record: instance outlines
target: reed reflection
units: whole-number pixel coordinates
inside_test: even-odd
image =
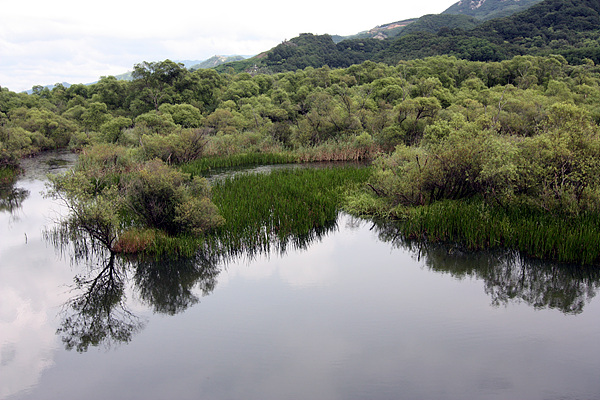
[[[493,306],[506,305],[512,302],[523,302],[537,309],[555,309],[567,314],[578,314],[583,312],[585,306],[596,294],[600,286],[600,272],[598,268],[549,262],[524,257],[515,252],[496,250],[492,251],[468,252],[454,245],[443,245],[405,238],[397,225],[390,223],[374,223],[373,229],[377,230],[380,240],[391,243],[395,247],[409,250],[418,258],[423,260],[426,266],[434,272],[448,273],[457,278],[475,277],[484,281],[485,292],[491,297],[491,302]]]

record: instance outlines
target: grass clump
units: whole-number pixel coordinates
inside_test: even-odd
[[[219,238],[219,245],[233,252],[237,249],[267,249],[273,244],[278,244],[283,250],[289,242],[301,244],[304,239],[334,225],[341,207],[345,186],[366,181],[371,171],[367,168],[347,167],[349,168],[301,169],[274,171],[268,174],[240,174],[215,182],[212,188],[212,200],[219,209],[226,222],[215,230],[215,235],[212,239]]]
[[[593,213],[585,213],[578,215],[554,215],[532,207],[515,206],[501,207],[493,205],[474,199],[469,201],[444,200],[430,205],[408,208],[402,207],[401,222],[401,229],[405,237],[413,239],[424,239],[431,242],[458,242],[470,250],[477,250],[489,248],[508,248],[518,250],[528,256],[571,263],[586,264],[598,264],[600,260],[600,215]]]

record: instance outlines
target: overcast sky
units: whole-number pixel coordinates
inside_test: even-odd
[[[215,55],[254,55],[302,33],[351,35],[386,23],[444,11],[457,0],[390,1],[363,2],[357,7],[348,3],[308,0],[296,3],[285,3],[273,0],[240,0],[197,2],[174,0],[155,2],[132,0],[105,0],[98,3],[72,0],[0,0],[0,85],[14,91],[28,90],[35,85],[47,85],[59,82],[88,83],[95,81],[101,76],[116,75],[132,70],[134,64],[144,61],[177,60],[203,60]]]

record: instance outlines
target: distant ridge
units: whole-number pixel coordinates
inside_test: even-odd
[[[243,60],[247,58],[246,56],[237,55],[229,56],[216,55],[201,62],[197,62],[196,64],[192,65],[188,68],[192,70],[213,68],[219,65],[224,64],[230,62],[239,61]]]
[[[496,18],[505,17],[524,10],[535,4],[539,3],[543,0],[460,0],[442,13],[443,14],[461,14],[471,16],[484,21]]]
[[[379,25],[366,31],[360,32],[354,35],[346,36],[340,36],[334,35],[332,38],[336,44],[343,40],[360,39],[368,38],[379,39],[385,39],[391,37],[397,36],[406,26],[413,23],[419,19],[417,18],[408,19]]]

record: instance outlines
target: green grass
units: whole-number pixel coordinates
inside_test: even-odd
[[[491,206],[481,201],[455,201],[445,200],[426,206],[406,209],[400,226],[406,238],[425,238],[429,241],[457,242],[473,250],[500,247],[518,250],[528,256],[571,263],[586,264],[600,264],[600,216],[596,214],[585,214],[578,216],[556,216],[540,210],[522,206],[513,206],[506,208]]]
[[[344,188],[350,185],[366,181],[371,169],[365,168],[347,167],[349,168],[299,169],[274,171],[268,174],[241,174],[215,182],[212,191],[212,199],[227,222],[207,239],[207,243],[229,253],[244,251],[252,254],[258,252],[268,251],[273,245],[283,251],[289,246],[302,247],[321,235],[334,228],[342,203]]]

